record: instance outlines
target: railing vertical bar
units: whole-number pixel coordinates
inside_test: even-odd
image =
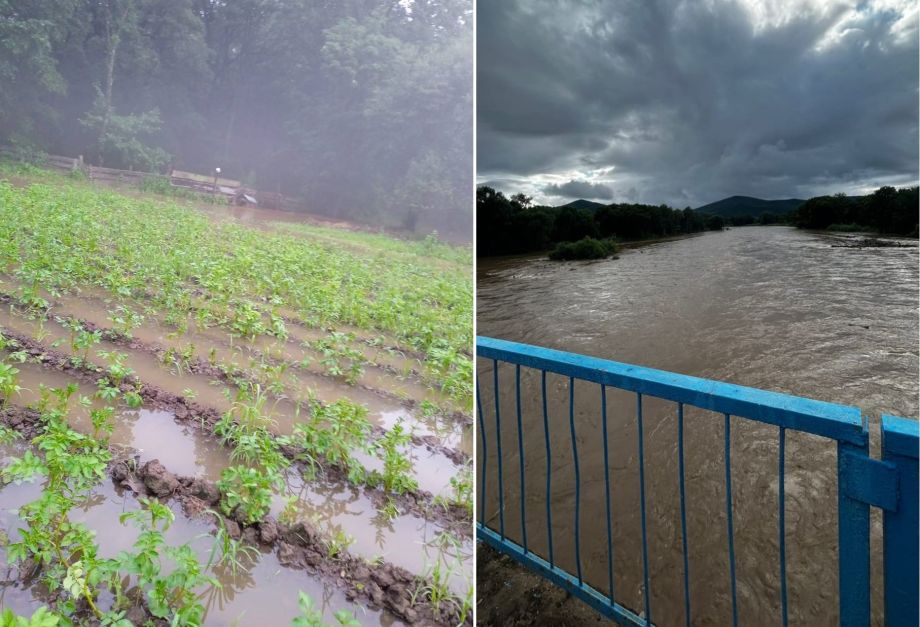
[[[731,584],[732,612],[732,623],[734,627],[738,625],[737,597],[733,529],[732,495],[731,480],[731,432],[730,428],[731,422],[729,414],[725,414],[724,439],[725,461],[726,495],[727,530],[729,558],[729,565]]]
[[[528,550],[527,533],[526,529],[525,490],[524,454],[523,439],[521,399],[520,380],[520,365],[516,364],[515,372],[516,392],[516,403],[518,434],[520,477],[520,495],[521,523],[523,546],[525,554]]]
[[[549,562],[552,568],[554,565],[551,504],[551,449],[549,433],[546,386],[546,371],[542,369],[541,374],[542,402],[546,452],[547,480],[546,481],[546,505],[547,527],[548,544]]]
[[[642,394],[637,392],[637,415],[640,491],[640,504],[642,535],[643,563],[644,577],[644,590],[645,618],[648,623],[652,624],[648,559],[648,550],[646,520],[645,477],[644,468],[644,445],[642,403]]]
[[[481,460],[482,458],[481,471],[480,510],[480,524],[485,524],[485,517],[487,488],[486,480],[487,472],[487,447],[486,432],[484,424],[479,377],[476,377],[476,396],[478,413],[479,427],[482,441]]]
[[[575,479],[575,492],[576,496],[575,509],[575,537],[576,559],[577,570],[579,585],[583,585],[583,581],[580,556],[580,477],[574,417],[574,377],[569,377],[569,402],[570,424],[574,465]]]
[[[691,617],[689,583],[688,537],[687,532],[685,486],[684,443],[684,418],[683,403],[678,403],[678,456],[679,478],[680,506],[683,560],[683,568],[685,611],[685,625],[689,627],[691,623]]]
[[[920,465],[918,461],[918,443],[920,432],[917,421],[884,414],[881,417],[881,459],[896,468],[900,490],[897,511],[885,510],[883,514],[882,545],[884,581],[884,614],[886,626],[907,625],[920,625],[920,609],[917,602],[917,592],[920,587],[920,570],[917,565],[920,560],[920,543],[917,530],[920,525],[920,488]]]
[[[785,427],[779,427],[779,499],[779,546],[780,568],[781,596],[782,620],[783,627],[788,626],[788,611],[786,569],[785,522],[785,440],[786,437]]]
[[[606,386],[601,383],[603,445],[604,453],[605,492],[606,502],[607,530],[608,556],[608,568],[609,594],[610,602],[614,603],[614,597],[613,560],[612,525],[612,521],[610,487],[610,466],[608,448],[607,410],[606,393]]]
[[[838,557],[839,579],[839,611],[841,627],[870,625],[870,596],[869,575],[870,571],[869,550],[869,534],[870,528],[869,505],[848,495],[842,477],[847,474],[847,453],[863,457],[868,457],[868,445],[858,446],[838,441],[837,445],[838,507]]]
[[[501,435],[500,410],[499,377],[498,368],[498,359],[493,359],[494,370],[493,371],[494,395],[496,419],[496,428],[497,440],[496,444],[497,452],[498,493],[499,501],[499,510],[500,536],[503,541],[505,539],[504,520],[503,485],[502,460]]]

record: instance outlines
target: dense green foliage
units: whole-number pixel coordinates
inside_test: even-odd
[[[591,237],[586,237],[582,239],[574,242],[560,242],[549,254],[550,260],[557,260],[600,259],[608,257],[618,251],[615,243],[609,240],[598,240]]]
[[[852,197],[841,194],[830,196],[821,196],[810,199],[797,209],[792,216],[793,224],[801,228],[816,229],[828,229],[832,226],[837,226],[836,230],[863,230],[889,234],[917,236],[918,230],[918,187],[897,188],[885,186],[866,196]]]
[[[226,177],[241,180],[253,187],[300,197],[310,211],[411,228],[448,230],[469,237],[472,166],[472,2],[468,0],[369,1],[325,2],[253,0],[66,0],[62,1],[0,0],[0,144],[70,156],[82,155],[96,165],[147,170],[169,167],[209,174],[218,165]]]
[[[592,210],[570,205],[560,207],[532,206],[528,197],[519,194],[508,199],[503,193],[482,185],[477,191],[477,255],[484,256],[547,250],[558,242],[573,242],[585,238],[627,240],[658,238],[724,228],[724,222],[721,217],[702,214],[691,209],[677,210],[664,205],[613,204]]]

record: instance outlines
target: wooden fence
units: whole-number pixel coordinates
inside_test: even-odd
[[[179,170],[174,170],[168,175],[138,171],[108,168],[85,163],[82,156],[75,158],[56,155],[43,155],[42,165],[58,170],[69,172],[80,171],[86,174],[89,180],[107,183],[126,183],[140,185],[145,179],[158,179],[167,180],[173,186],[204,194],[211,194],[225,198],[231,204],[241,197],[243,193],[257,200],[259,206],[275,209],[282,209],[288,200],[280,193],[249,190],[243,187],[241,182],[229,179],[218,178],[216,184],[213,177]],[[5,147],[0,147],[0,155],[17,160],[28,160],[20,153]]]

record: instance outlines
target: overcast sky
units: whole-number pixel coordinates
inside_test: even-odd
[[[825,1],[819,0],[622,0],[614,1],[504,0],[478,3],[478,181],[509,193],[524,191],[540,203],[562,204],[578,197],[608,202],[642,202],[694,207],[735,194],[773,199],[839,192],[859,193],[884,185],[916,184],[918,167],[918,24],[916,0]]]

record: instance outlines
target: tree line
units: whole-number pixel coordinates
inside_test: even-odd
[[[70,156],[81,154],[91,163],[125,169],[164,171],[170,167],[210,174],[219,166],[223,175],[256,188],[300,197],[310,211],[407,228],[438,228],[468,234],[471,220],[472,138],[472,0],[348,0],[315,2],[311,0],[0,0],[0,142],[24,153],[43,151]]]
[[[594,211],[568,206],[557,207],[532,205],[532,199],[520,193],[507,198],[502,192],[487,186],[480,186],[477,190],[476,214],[477,218],[477,255],[484,256],[544,251],[562,242],[575,242],[587,238],[625,241],[656,238],[722,229],[725,223],[722,217],[702,214],[689,208],[678,210],[665,205],[625,204],[613,204],[601,207]]]
[[[790,215],[790,222],[799,228],[849,231],[873,231],[884,234],[901,235],[918,237],[918,186],[897,189],[890,186],[885,186],[866,196],[849,196],[842,194],[815,197],[808,200]]]

